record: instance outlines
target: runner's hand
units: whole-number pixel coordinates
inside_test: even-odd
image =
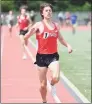
[[[72,51],[73,51],[71,46],[69,44],[67,48],[68,48],[68,53],[72,53]]]

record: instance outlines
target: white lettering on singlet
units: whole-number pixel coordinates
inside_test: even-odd
[[[49,37],[56,37],[57,35],[55,33],[51,34],[53,33],[44,32],[43,38],[46,39]]]

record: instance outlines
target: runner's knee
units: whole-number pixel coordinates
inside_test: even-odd
[[[23,46],[25,43],[25,42],[23,38],[24,37],[20,37],[21,43]]]
[[[55,83],[58,83],[60,79],[59,77],[54,77],[53,80]]]
[[[41,89],[45,89],[47,86],[47,82],[46,81],[42,81],[41,84]]]

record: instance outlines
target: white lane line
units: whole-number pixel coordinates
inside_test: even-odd
[[[4,35],[2,31],[1,36],[1,66],[2,64],[2,59],[4,46]]]
[[[34,63],[35,59],[30,51],[28,47],[25,46],[25,48],[31,58]],[[60,99],[58,98],[56,94],[53,94],[53,98],[54,98],[56,103],[61,103]],[[51,86],[48,80],[47,81],[47,86],[50,92],[51,92]]]
[[[87,99],[78,89],[71,81],[66,78],[62,72],[60,72],[60,75],[62,78],[67,84],[74,92],[83,102],[84,103],[90,103]]]
[[[61,71],[60,75],[61,77],[66,83],[74,92],[84,103],[90,103],[87,98],[83,95],[73,83],[69,80],[67,79],[69,78],[65,77],[65,76]],[[36,49],[36,45],[30,40],[29,41]]]
[[[53,94],[53,98],[55,99],[56,103],[61,103],[61,102],[57,95],[55,94]],[[51,86],[49,81],[47,79],[47,85],[50,92],[51,92]]]

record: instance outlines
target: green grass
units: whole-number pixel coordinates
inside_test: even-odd
[[[61,30],[63,31],[61,32],[67,42],[70,43],[73,48],[73,52],[72,54],[68,54],[67,49],[67,48],[63,46],[59,43],[58,44],[58,49],[60,57],[60,66],[61,70],[68,79],[77,87],[82,94],[84,94],[84,95],[91,103],[91,30],[89,31],[90,30],[85,30],[83,31],[77,30],[75,35],[73,35],[71,31],[65,31]],[[35,36],[32,36],[31,39],[35,42],[33,43],[37,43],[35,41]]]

